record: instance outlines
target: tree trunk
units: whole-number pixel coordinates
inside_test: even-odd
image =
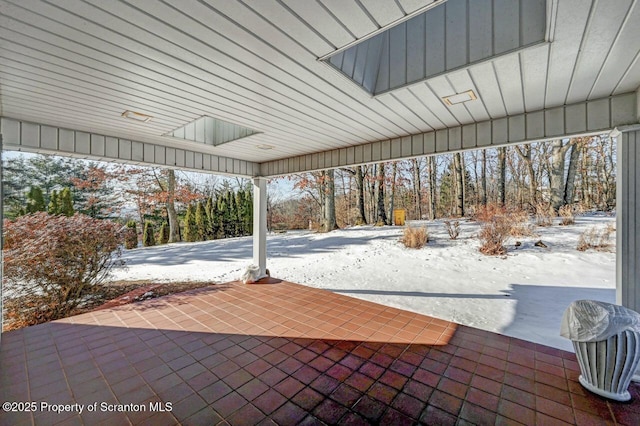
[[[516,146],[516,151],[525,164],[528,176],[529,181],[528,185],[529,189],[530,204],[535,205],[537,202],[537,183],[535,174],[535,170],[533,166],[532,151],[531,144],[524,145],[524,150],[519,147],[521,146]]]
[[[454,153],[454,176],[456,192],[456,215],[460,217],[464,216],[464,179],[462,167],[461,153]]]
[[[365,211],[364,186],[364,175],[363,171],[362,166],[356,166],[356,179],[357,195],[358,219],[356,220],[356,224],[367,224],[367,221]]]
[[[565,154],[570,147],[570,143],[564,144],[562,140],[557,140],[552,142],[550,178],[551,206],[557,212],[559,208],[564,205],[565,193],[565,180],[564,176],[565,170]]]
[[[180,234],[179,223],[175,207],[175,183],[176,185],[175,172],[173,169],[168,169],[167,198],[166,206],[169,225],[169,238],[168,242],[180,242]]]
[[[387,225],[395,225],[394,220],[394,213],[395,191],[396,187],[397,167],[397,162],[394,162],[392,168],[392,173],[391,190],[389,206],[389,215]]]
[[[323,231],[328,232],[338,228],[336,219],[335,198],[335,193],[334,170],[330,169],[325,172],[323,172],[325,181],[324,184],[325,189],[324,206],[324,216]]]
[[[385,177],[385,168],[384,163],[379,163],[378,166],[377,183],[378,187],[377,196],[378,194],[377,203],[377,212],[376,223],[379,225],[383,225],[387,223],[387,217],[385,209],[384,197]]]
[[[418,159],[413,159],[412,162],[413,182],[414,202],[416,219],[422,219],[421,196],[421,190],[420,167],[420,163]]]
[[[481,181],[481,189],[482,193],[481,200],[481,204],[486,207],[487,201],[487,178],[486,174],[487,170],[487,166],[486,149],[482,149],[482,158]]]
[[[436,207],[437,209],[436,197],[437,189],[436,185],[437,181],[437,168],[434,155],[433,156],[428,157],[428,169],[429,183],[430,199],[430,203],[429,220],[435,220],[437,214]]]
[[[567,179],[565,188],[564,199],[564,204],[573,204],[574,200],[575,192],[575,180],[577,173],[580,154],[582,143],[582,139],[578,138],[572,145],[570,154],[569,167],[567,174]]]
[[[501,147],[503,148],[498,148],[498,201],[503,207],[506,203],[506,147]]]

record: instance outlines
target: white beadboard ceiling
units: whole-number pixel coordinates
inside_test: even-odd
[[[472,50],[446,52],[457,57],[466,55],[470,64],[373,97],[320,59],[389,28],[441,3],[425,0],[161,0],[0,0],[0,115],[10,118],[174,147],[175,139],[164,135],[205,115],[256,131],[252,135],[218,146],[193,142],[195,151],[259,163],[356,145],[530,112],[635,91],[640,85],[640,0],[547,0],[547,42],[474,63]],[[501,14],[526,10],[528,0],[456,0],[466,14],[465,34],[478,34],[483,21],[499,20]],[[473,89],[479,100],[447,107],[441,97]],[[125,109],[154,117],[147,123],[121,118]],[[527,19],[511,20],[521,27],[510,31],[527,31]],[[506,42],[493,32],[493,44]],[[475,37],[460,46],[483,42]],[[274,146],[270,150],[258,149],[258,145]],[[413,55],[410,46],[403,58]]]

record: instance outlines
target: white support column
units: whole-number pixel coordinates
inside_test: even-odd
[[[266,246],[267,224],[267,179],[262,177],[255,177],[253,180],[253,263],[260,268],[260,277],[266,276]]]
[[[616,209],[617,217],[616,268],[616,303],[636,311],[640,313],[640,130],[624,132],[618,136],[617,149],[617,202]]]

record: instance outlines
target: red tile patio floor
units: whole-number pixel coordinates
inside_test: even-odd
[[[0,402],[36,402],[35,412],[0,412],[0,425],[44,424],[186,424],[270,425],[275,424],[461,424],[585,424],[640,424],[640,386],[632,385],[632,403],[611,403],[586,391],[577,382],[579,371],[574,355],[560,350],[321,290],[272,279],[270,284],[246,285],[231,283],[95,312],[3,334],[0,349]],[[74,411],[53,413],[41,404],[77,404]],[[116,407],[140,411],[115,412]]]

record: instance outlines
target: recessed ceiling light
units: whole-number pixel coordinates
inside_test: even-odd
[[[259,149],[264,150],[270,150],[275,148],[274,146],[265,144],[255,146]]]
[[[141,122],[147,122],[151,120],[152,116],[140,113],[134,111],[126,110],[121,115],[122,117]]]
[[[478,99],[473,90],[469,90],[464,92],[448,96],[442,98],[445,103],[450,106],[461,103]]]

